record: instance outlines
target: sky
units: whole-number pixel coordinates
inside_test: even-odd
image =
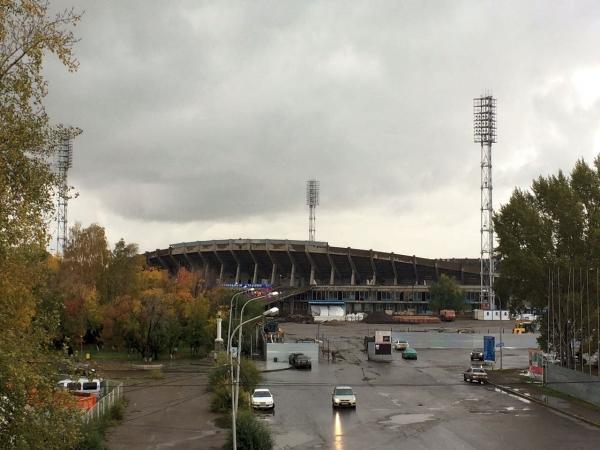
[[[80,127],[84,132],[74,141],[74,162],[68,179],[80,196],[69,202],[69,222],[102,224],[112,244],[122,237],[147,252],[177,242],[218,239],[308,239],[308,211],[305,201],[305,181],[311,177],[320,180],[320,202],[316,212],[316,239],[337,246],[379,250],[428,257],[478,257],[480,246],[480,147],[473,142],[473,98],[487,92],[498,98],[498,142],[493,147],[494,209],[506,203],[515,187],[527,188],[536,177],[571,169],[579,157],[591,162],[600,151],[600,9],[595,1],[303,1],[177,1],[53,1],[57,9],[74,5],[85,13],[75,32],[81,39],[75,51],[81,67],[70,74],[51,56],[44,70],[49,87],[46,107],[53,121]]]

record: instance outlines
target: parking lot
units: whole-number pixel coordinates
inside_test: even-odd
[[[339,326],[320,325],[319,332],[331,346],[339,346],[342,358],[333,363],[323,360],[309,371],[290,370],[266,373],[263,382],[274,394],[276,405],[274,413],[258,413],[272,428],[278,449],[307,449],[311,448],[364,449],[406,448],[417,449],[445,448],[450,449],[515,448],[532,449],[597,448],[598,429],[572,420],[526,400],[506,394],[489,385],[468,384],[463,381],[462,372],[470,365],[469,348],[480,339],[471,340],[474,333],[463,338],[449,337],[463,333],[415,330],[419,338],[397,331],[418,350],[418,361],[404,361],[397,352],[390,363],[368,362],[362,350],[362,340],[367,331],[375,330],[376,325],[347,324]],[[535,335],[511,336],[512,344],[505,349],[503,357],[504,367],[526,367],[528,359],[527,349],[535,342]],[[331,393],[335,385],[351,385],[357,393],[357,410],[332,410]],[[287,338],[316,336],[316,325],[284,324]],[[484,325],[481,336],[489,331]],[[447,333],[448,339],[441,338]]]

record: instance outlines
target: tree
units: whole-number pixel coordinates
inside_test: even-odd
[[[442,274],[439,279],[431,285],[430,290],[431,299],[430,303],[430,307],[432,310],[451,309],[458,311],[462,311],[465,307],[465,302],[464,293],[454,279],[444,274]]]
[[[101,292],[101,303],[107,304],[124,295],[130,295],[139,289],[139,274],[143,267],[143,256],[138,254],[138,246],[132,243],[128,244],[122,239],[120,239],[109,256],[106,268],[102,273],[101,280],[99,288]]]
[[[515,189],[507,204],[503,205],[494,219],[494,224],[498,239],[497,254],[500,261],[500,276],[496,284],[496,291],[503,298],[508,299],[512,310],[520,310],[527,306],[544,310],[548,303],[550,283],[560,274],[563,298],[561,321],[555,320],[555,332],[564,339],[562,347],[568,349],[567,359],[573,357],[572,345],[574,340],[581,341],[593,335],[593,330],[588,330],[587,324],[577,320],[575,326],[567,312],[580,311],[583,299],[587,296],[586,279],[589,268],[598,268],[600,263],[600,156],[594,160],[593,166],[589,166],[584,160],[577,161],[569,176],[560,171],[556,174],[536,179],[528,190]],[[545,349],[548,326],[545,314],[541,323],[542,332],[538,342]],[[595,287],[592,282],[591,295],[595,299]]]
[[[77,130],[50,126],[43,104],[47,89],[42,70],[47,52],[54,53],[69,70],[75,70],[78,65],[71,51],[76,40],[71,30],[81,16],[70,10],[51,15],[46,0],[0,0],[0,312],[0,444],[4,447],[20,449],[38,448],[59,449],[72,447],[80,439],[77,414],[54,394],[53,381],[59,356],[50,347],[58,325],[56,304],[45,297],[45,284],[52,276],[45,249],[48,238],[46,224],[53,211],[52,196],[59,181],[49,168],[47,161],[64,134],[76,134]]]

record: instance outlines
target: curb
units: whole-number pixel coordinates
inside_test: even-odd
[[[269,369],[261,370],[260,372],[262,373],[277,372],[289,370],[293,367],[289,366],[288,367],[276,369]]]
[[[508,387],[501,385],[496,384],[492,382],[487,383],[507,393],[511,394],[538,404],[557,412],[575,419],[583,422],[587,424],[595,427],[600,428],[600,424],[598,423],[578,415],[561,409],[548,404],[532,396],[528,396],[514,390]]]

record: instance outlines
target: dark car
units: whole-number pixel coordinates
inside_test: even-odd
[[[478,367],[471,367],[463,373],[465,383],[466,382],[470,382],[475,381],[481,383],[487,383],[488,379],[487,373],[484,368]]]
[[[473,361],[484,361],[484,354],[482,349],[473,349],[470,354],[470,360]]]
[[[298,354],[293,360],[292,366],[297,369],[311,369],[312,366],[311,361],[309,357],[303,354]]]
[[[300,353],[291,353],[288,358],[289,364],[293,366],[294,365],[294,361],[297,356],[302,355],[304,354]]]

